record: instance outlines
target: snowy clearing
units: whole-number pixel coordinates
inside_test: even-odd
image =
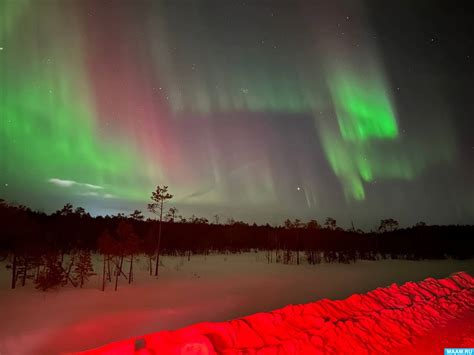
[[[356,293],[363,293],[395,283],[401,284],[407,281],[419,281],[428,277],[441,278],[462,270],[474,275],[474,260],[463,260],[410,261],[400,260],[361,261],[351,264],[288,265],[276,264],[267,264],[263,252],[225,255],[192,256],[189,262],[183,257],[164,256],[159,280],[148,275],[146,258],[142,258],[137,265],[134,284],[128,285],[124,279],[120,280],[118,293],[109,283],[105,293],[99,290],[101,279],[97,276],[92,278],[84,289],[67,288],[45,293],[35,290],[31,283],[14,290],[9,289],[9,271],[2,264],[0,275],[0,311],[9,322],[3,322],[0,326],[0,351],[1,355],[42,354],[54,354],[67,351],[79,351],[94,348],[110,342],[168,329],[176,329],[192,324],[205,321],[224,321],[260,312],[270,311],[291,304],[298,304],[316,301],[323,298],[342,299]],[[95,270],[100,273],[100,263],[96,262]]]

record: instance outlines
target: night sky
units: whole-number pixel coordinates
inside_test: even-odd
[[[280,223],[288,217],[301,219],[335,217],[340,225],[372,229],[381,218],[397,218],[403,226],[420,221],[441,224],[474,222],[474,115],[473,78],[474,48],[473,13],[464,1],[318,1],[240,1],[0,0],[0,197],[51,213],[67,202],[85,207],[92,215],[144,210],[154,186],[166,184],[175,196],[171,203],[185,215],[232,217],[258,223]]]

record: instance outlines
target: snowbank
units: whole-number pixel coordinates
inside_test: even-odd
[[[458,273],[448,278],[438,280],[430,278],[418,283],[408,282],[401,286],[394,284],[386,288],[380,288],[362,295],[355,294],[344,300],[339,301],[323,300],[303,305],[291,305],[272,312],[260,313],[227,322],[213,323],[200,323],[174,331],[163,331],[110,344],[81,354],[223,354],[227,355],[240,354],[309,354],[332,353],[389,353],[398,348],[410,348],[414,343],[452,321],[474,315],[474,278],[466,273]]]

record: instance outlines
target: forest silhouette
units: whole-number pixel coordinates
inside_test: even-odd
[[[147,218],[138,209],[128,215],[100,216],[93,217],[82,207],[74,208],[70,203],[50,215],[0,200],[0,260],[4,261],[11,272],[11,288],[25,285],[31,279],[39,290],[45,290],[71,284],[75,287],[82,287],[93,274],[101,273],[102,291],[112,282],[116,290],[120,279],[124,279],[130,284],[133,280],[133,265],[138,256],[146,256],[150,276],[158,277],[161,255],[183,256],[189,259],[197,254],[221,253],[264,252],[267,263],[300,264],[318,264],[322,262],[350,263],[359,260],[400,259],[419,260],[423,259],[470,258],[474,256],[473,240],[474,226],[470,225],[429,226],[422,222],[408,228],[399,228],[399,222],[391,218],[382,220],[377,231],[366,232],[352,228],[345,230],[337,226],[337,221],[329,216],[322,225],[315,219],[305,222],[288,219],[280,226],[250,224],[230,219],[221,224],[217,216],[213,224],[204,218],[194,216],[187,218],[181,217],[175,207],[166,208],[166,202],[173,197],[167,190],[167,186],[159,187],[152,194],[148,210],[158,216],[158,220]],[[94,270],[92,259],[93,254],[101,254],[101,270]]]

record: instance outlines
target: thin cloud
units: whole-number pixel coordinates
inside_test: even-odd
[[[97,185],[86,183],[82,183],[75,181],[56,178],[52,178],[47,181],[57,186],[64,187],[70,187],[75,186],[84,187],[88,189],[104,189],[104,187]]]
[[[104,189],[104,187],[96,185],[85,183],[80,185],[93,189]]]
[[[92,191],[88,191],[88,192],[81,193],[80,195],[85,196],[98,196],[100,195],[96,192]]]
[[[68,180],[56,178],[51,178],[47,181],[53,184],[62,188],[69,188],[74,187],[75,192],[77,195],[84,196],[94,197],[107,199],[111,199],[118,198],[118,196],[109,193],[101,192],[99,191],[104,189],[104,187],[88,183],[83,183],[72,180]]]
[[[76,181],[59,179],[57,178],[52,178],[47,181],[57,186],[64,187],[70,187],[78,184]]]

